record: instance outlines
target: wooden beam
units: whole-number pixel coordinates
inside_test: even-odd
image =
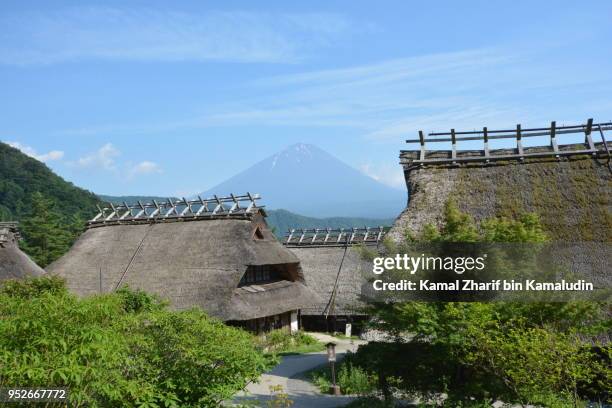
[[[516,142],[518,155],[522,157],[524,153],[522,143],[521,125],[519,124],[517,124],[516,131]]]
[[[551,146],[557,158],[561,157],[558,154],[559,150],[558,145],[556,138],[556,121],[552,121],[551,123],[550,138]]]
[[[452,150],[451,157],[452,159],[456,159],[457,155],[456,140],[455,129],[451,129],[451,134]]]
[[[589,118],[587,122],[587,125],[585,131],[585,142],[590,150],[595,150],[595,147],[591,136],[593,124],[593,119]]]
[[[484,155],[486,162],[487,160],[488,163],[490,154],[489,149],[489,142],[488,131],[487,127],[484,127],[483,130],[484,150]]]
[[[424,134],[422,130],[419,131],[420,150],[420,158],[421,160],[425,160],[425,141]]]

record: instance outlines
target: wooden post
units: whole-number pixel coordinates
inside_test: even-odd
[[[455,129],[451,129],[451,136],[452,148],[451,157],[453,161],[453,164],[456,163],[455,161],[457,157],[456,140],[456,138]]]
[[[489,150],[489,146],[488,141],[489,143],[488,135],[488,131],[487,127],[484,127],[483,129],[484,149],[484,156],[486,160],[486,162],[489,162],[490,155]]]
[[[516,132],[516,136],[517,150],[521,160],[525,159],[523,158],[524,153],[522,144],[521,125],[517,124]]]
[[[425,142],[424,135],[422,130],[419,131],[419,132],[420,150],[420,160],[423,161],[425,160]]]
[[[324,241],[324,245],[325,244],[328,242],[330,234],[331,229],[328,226],[326,229],[326,233]]]
[[[588,146],[589,150],[593,150],[592,154],[594,155],[596,154],[595,150],[595,146],[593,142],[591,134],[592,130],[593,120],[592,118],[588,118],[587,125],[585,131],[585,142]]]
[[[319,228],[315,228],[314,231],[311,241],[311,244],[314,244],[316,242],[316,238],[319,230],[317,229]]]
[[[286,242],[289,243],[290,243],[291,240],[293,236],[293,234],[295,230],[296,229],[291,229],[289,232],[289,234]]]
[[[552,121],[551,124],[551,130],[550,135],[551,145],[556,156],[558,158],[560,157],[558,153],[559,153],[559,150],[556,138],[556,121]]]

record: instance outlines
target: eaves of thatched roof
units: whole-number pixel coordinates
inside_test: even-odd
[[[92,228],[85,231],[67,254],[48,267],[48,272],[64,277],[70,289],[80,295],[87,295],[112,291],[124,285],[148,291],[168,300],[174,309],[201,307],[211,315],[224,320],[245,320],[312,306],[318,297],[305,285],[297,257],[279,243],[267,227],[262,214],[258,213],[248,217],[168,222],[163,223],[111,225]],[[293,279],[278,287],[273,285],[263,291],[249,292],[237,286],[250,265],[282,265],[292,271]],[[255,228],[263,232],[263,239],[254,239]]]
[[[332,246],[318,246],[314,247],[292,247],[288,248],[296,255],[300,262],[307,286],[317,293],[322,300],[310,307],[302,308],[301,315],[363,315],[364,304],[361,298],[361,290],[366,281],[372,263],[363,258],[358,248],[353,246],[344,247]],[[342,261],[346,249],[346,255]]]
[[[19,249],[18,242],[18,233],[16,227],[16,223],[1,223],[0,228],[0,282],[9,279],[22,279],[28,277],[42,276],[45,272],[23,252]]]

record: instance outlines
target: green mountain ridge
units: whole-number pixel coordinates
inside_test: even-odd
[[[33,206],[32,198],[34,193],[41,193],[45,198],[50,200],[61,217],[68,219],[77,218],[87,219],[95,215],[96,205],[100,200],[94,193],[78,187],[57,175],[43,163],[24,154],[19,150],[0,142],[0,220],[5,221],[13,220],[20,221],[29,215]]]
[[[267,220],[268,224],[274,229],[277,236],[281,237],[292,228],[300,229],[301,228],[341,228],[368,227],[391,226],[395,220],[391,218],[383,219],[352,217],[334,217],[318,218],[299,215],[283,209],[276,210],[266,210],[268,215]]]

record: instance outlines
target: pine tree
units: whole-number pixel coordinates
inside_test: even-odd
[[[25,218],[21,224],[20,228],[24,238],[21,244],[22,249],[37,263],[42,267],[45,267],[65,253],[69,248],[75,236],[75,226],[65,222],[62,217],[56,209],[54,201],[45,197],[39,192],[34,192],[31,198],[32,205],[29,216]]]

